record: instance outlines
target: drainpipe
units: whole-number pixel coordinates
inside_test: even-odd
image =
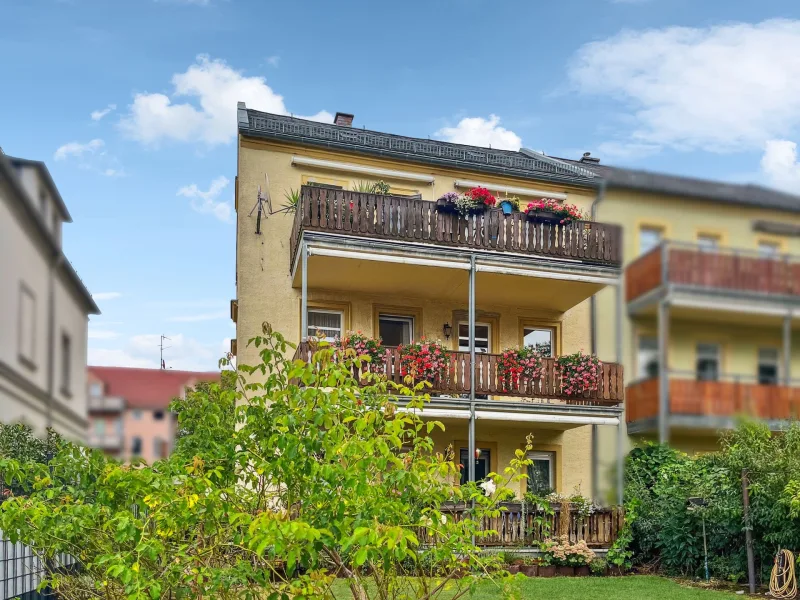
[[[48,286],[48,310],[47,333],[47,394],[46,417],[46,428],[53,428],[53,407],[55,403],[55,346],[56,342],[55,323],[55,278],[57,269],[62,265],[64,258],[63,254],[59,252],[50,263]]]
[[[598,456],[599,452],[598,425],[592,425],[591,434],[591,448],[592,456],[591,485],[592,493],[596,500],[598,499],[599,477],[599,467]],[[591,353],[597,355],[597,337],[596,333],[597,311],[596,298],[593,294],[590,299],[590,343]],[[591,206],[591,217],[592,221],[596,221],[597,211],[598,205],[605,199],[606,183],[605,179],[602,179],[596,197]]]

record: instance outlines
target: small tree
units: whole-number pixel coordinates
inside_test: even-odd
[[[1,508],[0,527],[44,556],[67,551],[83,561],[83,576],[52,574],[51,583],[64,598],[330,598],[334,576],[344,577],[354,600],[446,597],[457,598],[470,591],[481,576],[499,582],[496,560],[483,556],[471,539],[487,534],[478,527],[482,518],[499,515],[498,501],[512,494],[504,485],[524,478],[525,451],[521,449],[503,475],[491,474],[497,488],[490,494],[475,485],[456,486],[458,470],[451,452],[436,453],[429,433],[440,424],[422,419],[426,396],[419,394],[423,383],[411,389],[367,372],[358,382],[352,372],[361,372],[361,359],[350,351],[342,362],[324,342],[309,363],[285,359],[291,345],[266,326],[264,336],[253,339],[263,361],[255,367],[239,367],[240,392],[222,391],[217,383],[197,389],[179,415],[179,425],[185,433],[174,456],[151,465],[123,466],[97,453],[66,444],[48,464],[2,459],[0,465],[7,478],[28,483],[32,492],[9,500]],[[208,419],[217,409],[224,416],[228,400],[236,397],[235,425],[223,440],[218,428],[224,417]],[[441,506],[451,500],[476,506],[462,520],[454,520]],[[407,396],[407,410],[398,410],[388,392]]]

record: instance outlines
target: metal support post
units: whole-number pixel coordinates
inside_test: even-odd
[[[475,437],[475,325],[476,318],[475,309],[475,296],[476,262],[474,254],[470,259],[469,284],[468,321],[469,336],[470,368],[470,390],[469,394],[470,406],[469,437],[468,444],[469,460],[468,475],[471,482],[475,481],[476,442]]]
[[[658,427],[659,431],[659,442],[665,444],[669,442],[669,368],[668,359],[669,337],[669,303],[665,300],[660,300],[658,308],[658,348],[659,402]]]
[[[304,241],[301,247],[301,332],[300,341],[306,341],[308,336],[308,292],[307,288],[308,280],[308,249],[307,245]]]
[[[792,319],[791,314],[787,314],[784,318],[783,323],[783,329],[782,334],[783,340],[784,382],[788,388],[791,384],[791,375],[792,331]]]
[[[616,484],[617,490],[617,503],[621,505],[624,500],[624,449],[626,432],[626,428],[624,416],[624,403],[623,406],[623,414],[619,414],[619,422],[617,426],[616,454],[617,466],[616,470],[617,478]],[[623,323],[623,305],[622,282],[620,278],[614,288],[615,292],[615,309],[616,315],[615,322],[615,359],[618,365],[623,365],[623,359],[622,335]]]

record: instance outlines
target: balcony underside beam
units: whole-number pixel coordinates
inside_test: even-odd
[[[490,420],[553,424],[582,425],[604,425],[617,426],[620,422],[619,417],[606,417],[583,415],[563,415],[511,412],[484,410],[474,410],[475,420]],[[471,411],[467,409],[437,409],[433,408],[419,411],[420,416],[434,418],[446,418],[470,420]],[[416,410],[412,409],[401,408],[401,410]]]

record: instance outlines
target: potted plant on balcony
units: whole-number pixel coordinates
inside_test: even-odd
[[[430,383],[440,380],[447,370],[450,364],[450,356],[439,340],[431,341],[423,337],[419,341],[398,347],[401,363],[400,373],[402,377],[410,377],[413,382],[426,381]]]
[[[496,203],[496,198],[491,194],[487,188],[477,187],[471,189],[463,194],[458,194],[454,192],[449,192],[437,199],[437,209],[444,212],[457,212],[463,216],[482,212],[488,207],[493,207]]]
[[[386,351],[382,344],[382,338],[370,338],[360,331],[356,332],[349,332],[342,336],[335,339],[333,345],[336,350],[342,357],[347,356],[347,352],[352,352],[356,358],[368,357],[369,362],[368,371],[375,373],[381,372],[383,368],[383,361]]]
[[[515,196],[499,199],[499,205],[502,210],[504,215],[509,215],[516,211],[520,211],[520,204],[519,199]]]
[[[452,213],[456,212],[456,206],[455,201],[459,198],[459,194],[455,192],[447,192],[438,198],[436,202],[436,207],[438,211],[443,212],[447,212]]]
[[[547,198],[543,198],[537,201],[530,202],[525,209],[526,214],[528,218],[537,222],[555,224],[567,224],[575,220],[582,220],[586,217],[576,205],[563,203],[555,199]]]
[[[596,356],[579,352],[573,354],[560,357],[556,359],[555,369],[561,380],[562,394],[573,397],[582,396],[586,391],[598,390],[601,374],[601,363]]]
[[[498,373],[503,391],[513,390],[519,387],[520,379],[524,377],[529,380],[534,380],[540,378],[542,371],[542,355],[532,346],[525,346],[521,348],[509,348],[503,351],[498,366]]]

